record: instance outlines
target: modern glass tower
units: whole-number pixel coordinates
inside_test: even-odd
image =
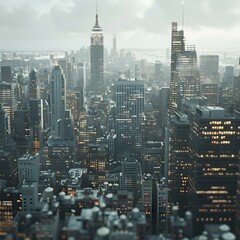
[[[177,22],[173,22],[172,25],[172,29],[171,48],[171,71],[170,90],[170,97],[169,108],[170,112],[172,112],[177,109],[177,102],[178,86],[178,82],[176,78],[177,55],[177,54],[185,51],[185,47],[184,32],[183,30],[178,31],[178,26]]]
[[[224,109],[220,107],[198,107],[195,112],[190,135],[190,151],[192,164],[189,179],[189,193],[190,207],[196,220],[197,231],[202,231],[205,224],[228,224],[233,230],[235,226],[236,212],[237,178],[238,174],[239,158],[240,130],[240,120],[226,114]]]
[[[91,39],[90,55],[91,67],[91,83],[90,90],[95,94],[102,94],[104,91],[104,40],[102,28],[99,25],[98,18],[98,14],[96,14],[96,19],[94,27],[92,28]]]
[[[143,134],[144,112],[144,81],[140,80],[118,80],[116,83],[116,132],[117,136],[116,149],[118,156],[123,156],[127,154],[139,160],[141,159],[143,146],[142,145]]]
[[[177,60],[174,79],[176,81],[177,85],[177,105],[179,110],[181,110],[181,107],[182,103],[186,97],[193,97],[200,96],[200,77],[197,60],[197,55],[195,50],[194,48],[180,53],[177,53]]]
[[[60,66],[54,66],[51,76],[50,95],[51,118],[51,129],[52,135],[57,136],[58,134],[58,121],[65,118],[66,102],[66,87],[65,78],[61,69]]]

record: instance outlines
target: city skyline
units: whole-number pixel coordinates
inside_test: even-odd
[[[89,46],[89,36],[90,30],[94,23],[93,20],[95,13],[95,1],[78,0],[65,1],[47,0],[30,2],[29,0],[21,1],[12,0],[0,3],[0,34],[1,50],[14,50],[18,51],[31,50],[41,51],[42,50],[49,50],[78,49],[84,46]],[[169,29],[172,21],[179,21],[182,29],[182,20],[183,4],[181,1],[173,0],[169,2],[165,1],[150,0],[114,1],[106,0],[104,1],[99,1],[99,13],[101,20],[101,24],[104,30],[105,36],[106,48],[112,48],[112,36],[117,33],[118,43],[118,48],[150,48],[163,49],[169,47],[170,33]],[[198,50],[238,50],[238,39],[240,34],[237,30],[240,25],[238,18],[239,14],[240,5],[237,0],[225,1],[212,1],[208,0],[200,1],[192,1],[186,0],[184,4],[184,29],[186,33],[187,44],[195,44]],[[151,47],[148,46],[151,41]]]

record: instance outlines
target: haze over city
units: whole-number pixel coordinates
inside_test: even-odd
[[[172,0],[9,0],[0,2],[0,239],[7,240],[190,240],[240,240],[240,52],[239,47],[240,1],[192,0],[180,1]]]

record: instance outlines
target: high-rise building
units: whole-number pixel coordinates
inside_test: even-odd
[[[0,104],[0,148],[3,149],[8,145],[9,145],[10,141],[10,135],[11,131],[10,126],[10,119],[9,117],[4,110],[2,106],[2,104]]]
[[[116,90],[116,133],[117,137],[116,142],[116,146],[117,156],[123,156],[127,154],[141,161],[142,156],[143,144],[143,135],[144,113],[144,81],[140,80],[123,80],[121,79],[116,82],[115,86]]]
[[[238,178],[237,193],[237,207],[236,222],[236,232],[239,239],[240,237],[240,175]]]
[[[209,100],[209,104],[215,106],[217,106],[218,102],[218,84],[216,83],[205,83],[201,84],[201,91],[202,95],[208,99]]]
[[[156,83],[160,84],[161,82],[162,84],[163,78],[163,74],[162,63],[159,61],[155,61],[155,79]]]
[[[192,126],[190,133],[190,151],[192,164],[189,176],[189,195],[190,207],[193,212],[197,226],[196,231],[202,231],[204,224],[210,223],[227,224],[234,229],[235,226],[236,210],[237,181],[239,162],[240,128],[239,129],[240,120],[226,114],[224,109],[220,107],[197,107],[194,116]]]
[[[188,97],[192,97],[199,96],[200,94],[200,78],[197,60],[197,55],[195,49],[190,49],[192,50],[181,52],[182,53],[177,53],[177,59],[175,73],[175,79],[178,85],[177,99],[177,103],[178,109],[181,109],[182,101],[183,103],[184,98]]]
[[[189,150],[189,142],[190,124],[187,115],[177,111],[171,120],[170,125],[170,136],[168,139],[169,152],[168,167],[169,198],[170,202],[174,204],[179,206],[181,213],[184,213],[188,208],[187,195],[187,191],[188,177],[190,169],[191,164]]]
[[[4,110],[10,117],[10,123],[12,130],[14,125],[14,111],[18,110],[17,109],[18,96],[18,92],[16,84],[4,83],[0,83],[0,103],[1,103]]]
[[[225,85],[232,86],[234,81],[234,67],[232,66],[227,66],[226,65],[225,70],[222,80],[222,84]]]
[[[2,82],[11,83],[12,81],[12,75],[11,66],[1,66],[1,78]]]
[[[158,184],[158,182],[156,183],[157,191],[157,201],[156,218],[157,222],[156,220],[157,225],[156,227],[157,233],[162,233],[166,231],[167,229],[168,210],[168,187],[166,178],[162,178]]]
[[[200,73],[204,83],[206,80],[210,80],[210,83],[219,83],[219,56],[217,55],[201,55],[200,58]]]
[[[151,233],[152,227],[152,205],[153,183],[151,174],[147,174],[143,177],[142,184],[142,209],[146,216],[146,232]]]
[[[98,14],[96,14],[96,19],[94,27],[92,28],[91,39],[90,55],[91,69],[91,91],[96,94],[100,94],[104,93],[104,40],[102,28],[99,25],[98,18]]]
[[[32,70],[29,75],[29,99],[37,99],[37,84],[36,69],[32,69]]]
[[[135,198],[135,202],[137,199],[137,197],[140,197],[140,185],[142,178],[142,173],[141,166],[138,160],[137,160],[133,158],[126,157],[123,162],[122,165],[122,177],[121,188],[126,190],[134,192]]]
[[[51,119],[51,129],[52,135],[57,136],[58,136],[58,121],[65,118],[66,100],[66,85],[64,76],[62,71],[60,67],[58,66],[54,66],[53,71],[52,69],[50,88],[50,99]]]
[[[240,111],[240,76],[236,76],[234,77],[233,92],[233,106],[234,110],[238,111],[239,113]]]
[[[173,111],[177,109],[177,101],[178,89],[179,89],[178,85],[178,81],[176,77],[177,58],[177,54],[185,51],[185,47],[184,32],[183,30],[178,31],[178,26],[177,22],[173,22],[172,25],[171,45],[171,71],[170,90],[170,98],[169,107],[170,111]]]
[[[39,178],[40,170],[40,158],[39,154],[29,155],[31,154],[23,154],[18,160],[18,173],[19,183],[21,184],[24,182],[38,182]]]
[[[29,112],[26,110],[16,110],[14,113],[14,139],[17,145],[17,147],[21,154],[28,153],[30,153],[32,150],[32,143],[30,139],[31,137],[30,129]]]
[[[167,114],[167,110],[169,106],[169,100],[168,102],[170,92],[170,88],[168,87],[163,87],[159,90],[160,104],[159,114],[160,116],[160,124],[162,128],[164,128],[166,121]]]
[[[39,99],[31,99],[33,100],[29,100],[29,108],[30,128],[32,145],[33,149],[32,148],[33,153],[37,153],[40,152],[43,142],[43,129],[44,125],[43,110],[43,105],[44,101]]]
[[[115,60],[118,55],[117,50],[117,39],[115,34],[114,33],[113,40],[113,46],[111,50],[111,56],[112,60]]]
[[[17,167],[16,154],[16,150],[14,154],[14,150],[10,151],[9,150],[5,151],[4,150],[0,150],[0,179],[5,180],[6,180],[6,182],[7,186],[11,187],[15,187],[17,183]]]

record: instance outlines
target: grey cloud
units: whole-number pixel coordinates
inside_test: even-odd
[[[34,4],[32,0],[25,0],[23,4],[13,5],[7,7],[7,3],[1,3],[0,8],[0,49],[17,46],[27,49],[29,46],[47,49],[54,47],[69,47],[76,48],[89,44],[89,36],[91,29],[94,24],[95,10],[95,0],[75,0],[69,1],[67,6],[65,0],[54,0],[48,1],[36,0],[38,4]],[[171,22],[176,21],[181,22],[181,15],[182,9],[181,0],[153,0],[153,5],[149,4],[148,8],[144,8],[146,2],[151,0],[101,0],[99,4],[99,16],[100,24],[103,28],[105,36],[115,33],[123,37],[124,47],[137,45],[142,46],[158,47],[157,40],[162,39],[165,41],[164,46],[166,47],[170,45],[166,40],[169,38]],[[240,5],[239,0],[185,0],[185,25],[187,29],[191,29],[191,34],[195,34],[205,28],[221,30],[227,34],[229,29],[240,26],[240,19],[237,13],[240,12]],[[153,38],[153,45],[149,41]],[[212,40],[215,37],[211,36]]]

